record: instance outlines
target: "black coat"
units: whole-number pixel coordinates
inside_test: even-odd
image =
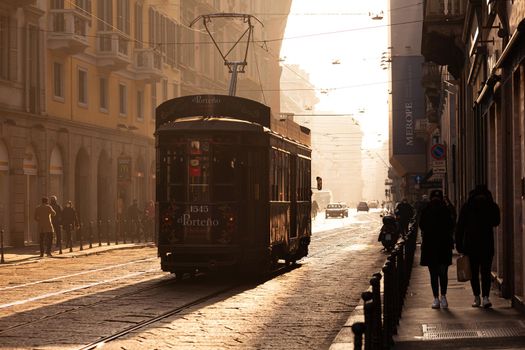
[[[493,257],[494,253],[494,238],[493,227],[499,225],[500,221],[500,210],[498,205],[494,202],[490,193],[474,193],[461,208],[456,229],[456,249],[463,254],[477,257],[481,259]]]
[[[74,208],[65,206],[62,211],[62,223],[64,227],[69,227],[67,226],[72,225],[73,229],[77,226],[78,226],[78,219],[77,214]]]
[[[420,264],[424,266],[445,265],[452,265],[453,233],[454,221],[449,209],[443,200],[431,200],[428,204],[421,212],[419,227],[421,230],[422,239],[421,250],[421,257]]]

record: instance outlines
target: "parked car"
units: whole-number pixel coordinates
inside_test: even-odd
[[[379,206],[379,202],[377,200],[373,200],[369,202],[368,205],[369,208],[378,208]]]
[[[363,201],[361,202],[359,202],[357,206],[357,212],[362,211],[364,211],[368,212],[369,211],[369,207],[367,203]]]
[[[348,217],[348,208],[346,204],[344,203],[331,203],[326,206],[325,214],[326,218],[333,217]]]

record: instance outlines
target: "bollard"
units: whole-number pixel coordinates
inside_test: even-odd
[[[382,312],[381,295],[381,291],[380,282],[382,278],[382,273],[375,273],[371,279],[370,284],[372,288],[372,298],[374,306],[373,324],[372,331],[372,349],[380,349],[382,342]]]
[[[136,229],[137,243],[139,243],[141,242],[142,234],[141,225],[141,221],[139,220],[138,222],[137,220]]]
[[[120,220],[121,223],[120,228],[122,235],[122,239],[124,244],[126,244],[126,237],[127,225],[126,227],[127,221],[125,220]]]
[[[1,229],[0,232],[0,263],[5,263],[4,256],[4,229]]]
[[[97,223],[97,231],[98,245],[99,247],[102,246],[101,239],[102,220],[98,220]]]
[[[372,300],[373,297],[371,291],[367,291],[360,294],[364,302],[364,318],[365,322],[364,343],[364,350],[372,350],[372,332],[373,324],[374,306]]]
[[[110,244],[110,219],[107,219],[106,224],[106,228],[107,242],[108,247]],[[115,238],[116,244],[118,244],[116,237]]]
[[[392,334],[395,335],[397,334],[397,326],[398,322],[397,318],[398,312],[398,292],[397,269],[396,262],[397,246],[393,251],[391,255],[387,258],[391,263],[391,269],[390,271],[391,279],[391,326]]]
[[[89,224],[89,248],[92,248],[92,244],[93,230],[93,221],[90,221]]]
[[[80,249],[78,250],[82,251],[83,249],[83,243],[82,230],[83,224],[81,221],[79,224],[78,231],[79,241]]]
[[[363,334],[365,331],[366,325],[362,322],[354,322],[351,327],[354,334],[354,350],[361,350],[362,348],[363,338]]]
[[[63,254],[62,247],[62,233],[60,225],[57,225],[57,231],[60,231],[60,234],[57,234],[57,241],[59,248],[59,253],[60,255]],[[59,238],[60,235],[60,240]]]
[[[131,243],[135,243],[135,220],[131,219],[129,222],[129,238],[131,242]]]
[[[72,238],[73,226],[71,223],[69,226],[68,238],[67,236],[69,248],[69,252],[73,252],[72,243]]]
[[[121,224],[119,219],[116,219],[115,224],[115,244],[118,245],[118,239],[120,231],[120,226]]]
[[[383,301],[384,299],[383,307],[383,348],[388,349],[393,345],[393,334],[392,330],[393,326],[393,309],[392,305],[393,301],[392,294],[393,286],[392,282],[393,278],[392,273],[392,262],[388,258],[382,269],[384,278],[384,286]]]

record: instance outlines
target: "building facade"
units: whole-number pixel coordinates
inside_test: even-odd
[[[390,132],[389,159],[393,169],[390,173],[392,201],[399,201],[403,198],[407,198],[413,201],[417,200],[421,190],[415,186],[415,179],[427,177],[427,164],[426,133],[421,133],[422,121],[425,117],[423,89],[421,85],[422,67],[423,58],[421,54],[421,25],[422,15],[421,6],[415,5],[404,0],[390,0],[389,5],[388,18],[390,26],[389,37],[389,45],[383,58],[384,67],[389,69],[390,74],[389,85],[389,128]]]
[[[38,240],[33,213],[42,196],[56,195],[60,204],[71,199],[83,223],[99,220],[114,220],[120,218],[135,198],[141,208],[147,201],[154,200],[155,166],[154,131],[156,106],[169,98],[196,93],[228,93],[229,75],[220,56],[215,52],[210,39],[188,24],[201,14],[225,12],[260,13],[264,27],[259,28],[257,39],[283,36],[287,16],[265,17],[265,4],[240,4],[225,0],[190,1],[108,0],[9,0],[0,2],[0,227],[5,230],[4,239],[7,245],[19,245]],[[255,99],[271,106],[274,113],[279,114],[279,95],[265,91],[277,91],[280,72],[278,57],[280,42],[263,49],[258,45],[253,45],[247,60],[250,68],[239,77],[237,95]],[[225,42],[245,28],[239,25],[236,33],[224,32],[222,38]],[[289,13],[291,1],[282,1],[280,13]]]
[[[426,0],[424,4],[424,18],[422,50],[427,65],[438,73],[428,79],[426,83],[435,87],[433,93],[437,98],[430,108],[442,141],[450,144],[446,178],[453,199],[458,207],[467,200],[469,192],[477,184],[487,184],[501,208],[502,220],[496,231],[496,253],[492,269],[495,280],[500,287],[502,296],[511,299],[515,307],[525,310],[525,224],[523,220],[525,212],[525,142],[523,138],[525,127],[525,1],[484,0],[454,1]]]

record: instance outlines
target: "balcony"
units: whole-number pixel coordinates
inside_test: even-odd
[[[98,66],[112,70],[119,70],[124,68],[131,63],[130,42],[131,44],[130,38],[125,33],[114,31],[99,31],[97,33],[96,54]]]
[[[76,54],[84,51],[88,45],[87,36],[91,20],[90,16],[85,14],[85,12],[74,9],[51,9],[49,12],[49,21],[48,26],[49,30],[48,35],[48,47],[52,50],[59,50],[64,51],[70,54]]]
[[[135,73],[135,79],[140,80],[153,81],[161,79],[164,75],[162,71],[162,61],[160,52],[151,48],[135,48],[134,51],[133,69]]]
[[[424,62],[422,65],[422,86],[426,89],[436,89],[436,90],[441,88],[441,77],[440,66],[432,62]]]
[[[460,39],[462,35],[463,26],[468,0],[427,0],[425,4],[421,51],[426,60],[434,62],[439,65],[447,66],[450,73],[456,78],[458,78],[464,62],[464,53]]]

